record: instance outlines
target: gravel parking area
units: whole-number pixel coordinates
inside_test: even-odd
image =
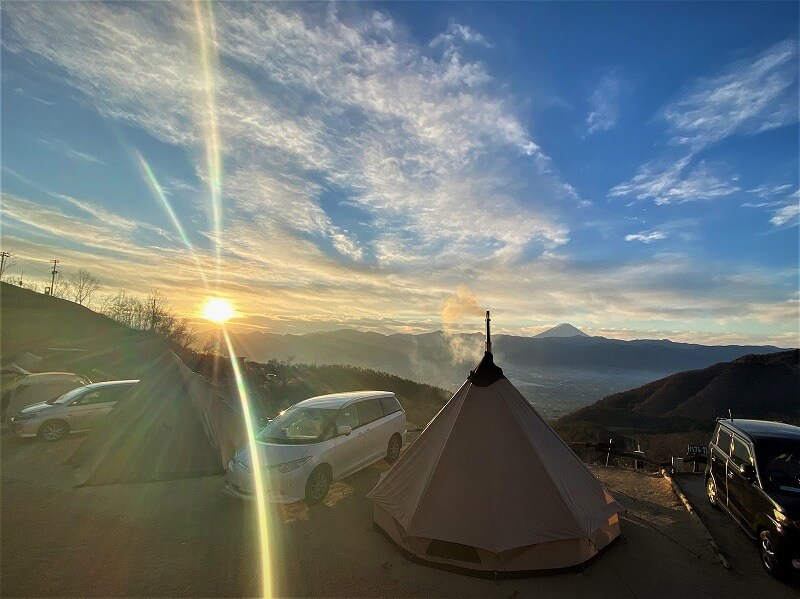
[[[76,489],[71,488],[71,472],[60,463],[80,442],[80,437],[53,444],[11,438],[2,436],[2,596],[95,597],[140,596],[162,597],[259,595],[255,508],[223,495],[220,478]],[[582,570],[521,579],[493,580],[468,577],[412,563],[372,526],[371,505],[365,496],[386,466],[380,463],[336,484],[324,504],[309,509],[303,504],[272,507],[269,514],[275,596],[376,597],[676,597],[713,596],[750,597],[764,594],[763,580],[724,570],[697,529],[698,524],[678,503],[664,479],[634,472],[601,468],[596,471],[628,511],[622,520],[623,537]]]
[[[800,590],[800,576],[795,576],[794,580],[788,583],[783,583],[775,580],[764,571],[761,565],[757,546],[728,514],[711,506],[706,499],[703,475],[679,474],[675,476],[676,482],[687,497],[700,518],[711,534],[731,566],[731,572],[734,579],[757,582],[765,595],[771,597],[797,597]]]

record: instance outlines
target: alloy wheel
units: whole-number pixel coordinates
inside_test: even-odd
[[[392,437],[389,444],[387,455],[389,461],[392,462],[399,458],[401,443],[398,437]]]
[[[771,542],[768,535],[764,535],[761,540],[761,557],[764,568],[771,574],[777,573],[779,569],[779,562]]]
[[[51,441],[55,441],[60,439],[65,433],[65,429],[63,425],[59,423],[54,422],[52,423],[45,424],[42,430],[42,435],[46,440]]]
[[[312,474],[312,478],[309,482],[309,488],[311,499],[315,501],[321,500],[327,492],[328,488],[328,482],[326,474],[323,470],[318,470]]]

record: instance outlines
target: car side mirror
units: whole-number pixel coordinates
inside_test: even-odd
[[[739,469],[743,477],[751,481],[756,479],[755,470],[752,464],[742,464]]]
[[[348,436],[350,435],[352,431],[352,427],[347,425],[337,426],[337,436]]]

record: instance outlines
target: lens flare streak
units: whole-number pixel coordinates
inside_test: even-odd
[[[163,190],[151,168],[145,159],[135,148],[134,152],[144,173],[148,183],[154,194],[161,203],[184,244],[190,252],[195,262],[202,280],[207,290],[210,288],[205,274],[197,254],[186,233],[176,213],[168,200]]]
[[[215,74],[218,62],[216,33],[211,4],[200,0],[194,0],[193,7],[198,36],[201,69],[203,77],[204,109],[200,111],[200,121],[204,129],[203,138],[208,176],[215,248],[217,281],[219,281],[221,256],[221,233],[222,219],[221,198],[222,176],[221,147],[217,120]]]
[[[231,363],[244,416],[251,461],[257,508],[260,547],[261,567],[261,574],[263,589],[263,597],[268,599],[272,597],[272,584],[270,568],[270,551],[263,476],[255,435],[254,420],[250,408],[250,400],[241,370],[235,355],[227,329],[223,326],[222,331]]]

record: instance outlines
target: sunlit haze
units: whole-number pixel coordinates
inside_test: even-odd
[[[794,3],[724,5],[711,3],[571,4],[431,4],[57,3],[8,2],[3,5],[2,247],[15,253],[6,275],[49,286],[49,260],[58,259],[64,276],[88,268],[103,284],[99,296],[156,289],[203,330],[232,316],[230,303],[198,308],[199,298],[221,295],[237,306],[232,331],[304,332],[349,327],[382,332],[428,332],[448,326],[480,332],[481,318],[444,322],[443,307],[459,297],[493,313],[496,333],[532,334],[566,321],[590,334],[621,338],[669,338],[677,341],[798,345],[798,6]]]

